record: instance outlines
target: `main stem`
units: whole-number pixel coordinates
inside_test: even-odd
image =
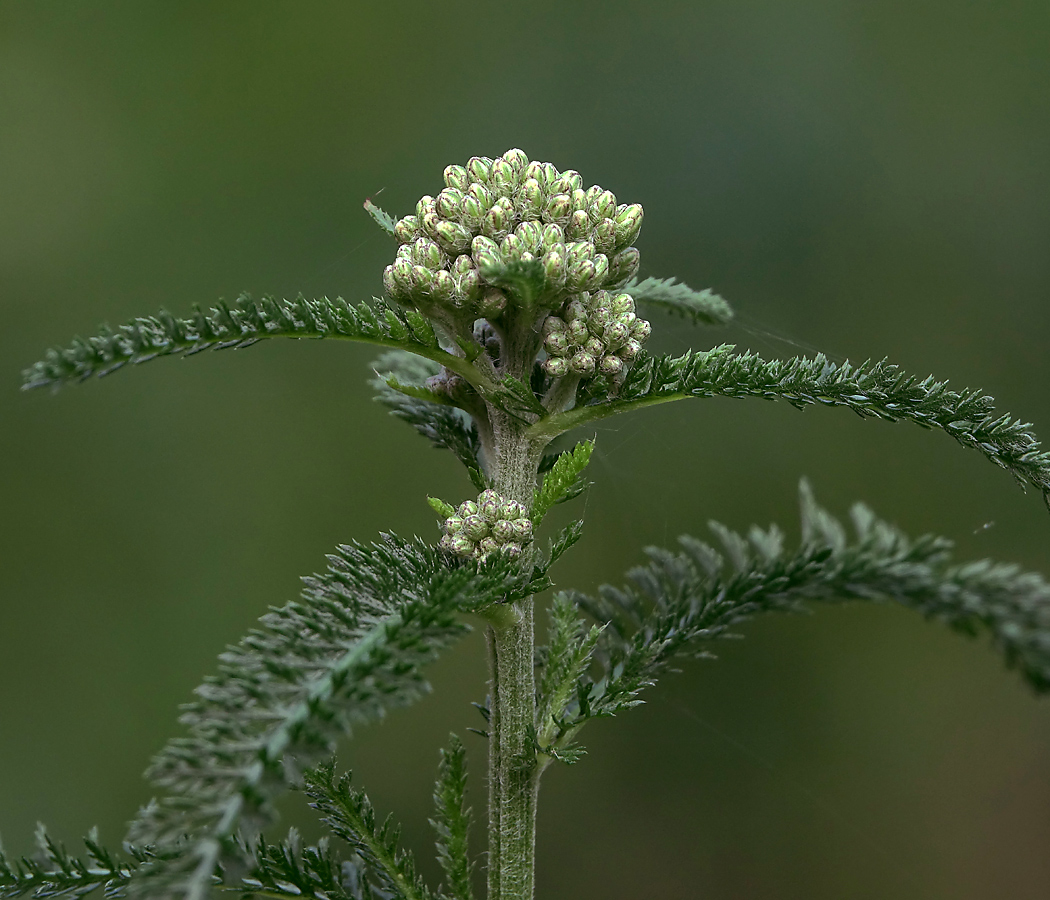
[[[533,597],[515,602],[516,622],[506,626],[488,628],[490,676],[488,900],[534,900],[536,795],[538,784],[538,770],[533,738],[535,721],[534,634]],[[493,429],[493,463],[491,472],[495,489],[506,498],[531,506],[542,446],[525,438],[525,424],[495,409],[490,413]]]

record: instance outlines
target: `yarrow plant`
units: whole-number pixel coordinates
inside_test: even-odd
[[[650,355],[642,348],[652,329],[638,309],[675,312],[700,325],[725,324],[732,314],[722,297],[665,279],[638,279],[642,207],[516,150],[445,168],[443,190],[397,221],[369,202],[365,208],[400,245],[383,275],[386,298],[354,304],[338,299],[241,299],[181,318],[162,312],[53,351],[25,372],[25,388],[56,387],[162,356],[245,346],[276,337],[356,340],[388,348],[375,364],[377,398],[436,446],[449,450],[463,465],[475,489],[455,504],[431,497],[441,534],[405,539],[392,535],[336,548],[324,573],[307,577],[301,598],[266,614],[241,642],[225,651],[180,718],[187,731],[160,751],[147,773],[159,796],[135,816],[120,854],[87,837],[87,857],[72,857],[41,830],[39,855],[14,862],[0,854],[0,897],[78,897],[101,887],[106,896],[199,899],[231,891],[248,896],[473,900],[473,871],[483,863],[489,900],[533,898],[535,829],[539,782],[548,765],[580,760],[579,732],[589,720],[626,711],[681,656],[704,655],[737,624],[760,613],[798,610],[805,601],[895,601],[968,635],[984,634],[1035,691],[1050,689],[1050,586],[1041,576],[991,561],[956,564],[944,537],[910,538],[860,504],[852,508],[850,532],[817,504],[802,483],[802,544],[789,550],[778,528],[752,528],[745,537],[712,523],[713,544],[684,535],[675,550],[653,548],[620,588],[604,586],[594,596],[562,589],[550,601],[546,643],[536,646],[533,598],[552,587],[551,566],[581,537],[580,521],[559,532],[542,551],[533,540],[550,508],[581,494],[593,440],[558,451],[554,439],[604,417],[674,400],[720,396],[846,407],[863,416],[939,429],[1050,497],[1050,454],[1041,451],[1028,425],[995,411],[990,397],[913,377],[886,363],[834,364],[822,356],[769,361],[726,345],[676,356]],[[470,851],[464,749],[455,735],[441,752],[433,821],[444,882],[434,889],[423,881],[390,820],[379,823],[368,798],[332,760],[339,737],[422,695],[425,667],[481,619],[487,632],[490,674],[482,731],[488,741],[487,853]],[[303,790],[330,837],[306,847],[295,832],[271,839],[276,799],[289,790]]]

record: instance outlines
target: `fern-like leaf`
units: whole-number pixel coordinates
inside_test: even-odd
[[[434,790],[435,818],[430,821],[437,834],[437,858],[447,879],[442,894],[452,900],[473,900],[471,877],[473,867],[469,854],[468,837],[471,820],[471,809],[466,806],[465,797],[467,781],[465,751],[459,738],[454,734],[450,736],[448,749],[441,750],[440,774]]]
[[[122,858],[104,848],[98,841],[97,833],[93,831],[84,840],[88,856],[84,859],[69,855],[61,845],[52,839],[43,825],[39,825],[36,832],[37,854],[13,864],[0,848],[0,898],[30,897],[35,898],[77,898],[85,896],[101,888],[106,899],[122,896],[131,877],[146,855],[136,851],[131,859]]]
[[[250,871],[237,886],[243,896],[284,897],[312,897],[330,900],[356,900],[364,894],[369,897],[362,888],[367,882],[364,866],[356,855],[345,860],[338,860],[331,850],[327,839],[321,839],[316,846],[304,846],[297,830],[292,828],[286,839],[276,844],[270,844],[261,838],[249,851],[253,861]]]
[[[622,289],[631,295],[639,305],[671,312],[691,320],[692,324],[711,325],[725,325],[733,319],[732,307],[720,296],[709,289],[697,291],[673,278],[659,279],[650,277],[642,280],[633,277]]]
[[[235,878],[245,865],[234,836],[249,842],[274,818],[273,802],[285,789],[298,784],[303,770],[333,753],[336,740],[359,724],[380,718],[387,709],[410,703],[427,689],[421,668],[469,629],[456,614],[529,594],[549,584],[543,565],[526,572],[498,555],[482,563],[449,561],[440,551],[423,543],[385,535],[380,543],[346,545],[330,556],[328,573],[307,578],[302,600],[264,615],[259,628],[221,656],[219,674],[206,680],[180,720],[189,727],[189,736],[173,740],[155,759],[147,775],[167,796],[145,808],[132,825],[130,840],[169,851],[170,858],[156,860],[131,887],[140,896],[203,899],[220,864]]]
[[[61,385],[111,373],[129,363],[140,363],[163,356],[189,355],[208,349],[243,348],[265,339],[278,337],[352,340],[407,350],[438,362],[489,391],[497,391],[499,387],[488,384],[471,364],[441,349],[431,324],[415,310],[403,310],[379,300],[353,305],[342,299],[255,299],[243,294],[233,306],[221,301],[208,311],[198,308],[190,318],[177,318],[164,310],[155,317],[139,318],[114,330],[104,327],[96,337],[75,339],[67,348],[50,350],[45,358],[24,371],[23,389]]]
[[[384,889],[391,892],[397,900],[431,900],[432,895],[418,874],[410,853],[399,846],[400,830],[389,816],[381,825],[377,820],[374,809],[364,792],[351,787],[351,773],[337,777],[332,764],[325,764],[305,773],[305,790],[311,801],[310,805],[321,813],[324,824],[337,836],[348,843],[380,878]]]
[[[568,740],[588,718],[610,715],[639,703],[638,695],[680,655],[707,656],[711,641],[729,636],[731,627],[760,613],[799,610],[803,601],[839,602],[853,599],[896,602],[967,635],[988,634],[1010,667],[1016,667],[1036,691],[1050,691],[1050,585],[1040,575],[989,561],[952,564],[949,540],[929,535],[912,540],[859,503],[851,510],[855,536],[851,542],[841,524],[815,503],[805,482],[801,490],[804,541],[798,551],[785,552],[779,530],[752,528],[746,539],[716,524],[712,526],[721,546],[718,550],[690,536],[680,538],[681,552],[648,548],[649,563],[629,572],[630,585],[618,589],[603,585],[597,598],[575,593],[572,598],[595,619],[607,624],[597,654],[605,673],[596,679],[585,674],[578,682],[576,701],[563,722],[559,741]]]
[[[720,396],[734,398],[755,397],[770,400],[784,400],[799,409],[815,404],[847,407],[859,415],[890,421],[904,421],[946,432],[963,446],[974,448],[1022,482],[1028,482],[1040,490],[1050,506],[1050,453],[1042,451],[1028,424],[995,411],[992,398],[974,390],[953,391],[931,377],[921,380],[884,361],[859,365],[830,363],[824,356],[767,361],[751,353],[736,353],[733,345],[723,345],[706,352],[690,352],[678,357],[644,357],[630,372],[617,397],[597,400],[538,422],[529,431],[536,436],[554,436],[571,428],[620,412],[681,399]]]
[[[579,477],[587,465],[594,447],[594,440],[580,442],[573,449],[559,455],[545,475],[542,484],[535,494],[531,510],[532,521],[538,525],[552,506],[577,496],[585,490],[587,485]]]
[[[376,223],[390,236],[396,236],[395,228],[397,220],[391,215],[375,204],[370,198],[366,198],[363,204],[364,208]]]

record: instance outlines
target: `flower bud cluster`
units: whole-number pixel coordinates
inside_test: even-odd
[[[549,375],[557,377],[572,373],[585,378],[600,374],[614,379],[624,374],[651,333],[650,323],[636,316],[634,299],[629,294],[600,291],[583,292],[571,298],[558,316],[549,316],[544,323],[544,347],[548,355],[542,366]]]
[[[442,526],[444,533],[439,546],[462,557],[483,560],[491,553],[499,551],[512,558],[520,557],[526,545],[532,541],[533,526],[523,505],[513,500],[506,500],[498,493],[492,489],[481,492],[476,501],[465,501],[454,514],[446,518]]]
[[[384,287],[391,298],[426,310],[439,307],[478,317],[496,317],[505,310],[509,299],[501,289],[487,283],[482,271],[490,267],[539,259],[546,275],[546,305],[559,306],[566,295],[621,284],[637,272],[640,254],[631,245],[642,228],[642,206],[617,204],[616,196],[596,185],[584,190],[581,175],[571,169],[561,173],[551,164],[528,160],[523,151],[513,148],[496,160],[474,156],[466,166],[451,165],[444,170],[445,188],[435,197],[423,196],[414,213],[397,222],[395,231],[401,244],[394,262],[384,270]]]

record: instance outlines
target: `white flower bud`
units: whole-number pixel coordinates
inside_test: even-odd
[[[436,242],[420,237],[412,245],[412,259],[416,264],[433,269],[443,268],[446,262],[446,257]]]
[[[435,203],[435,210],[439,216],[445,219],[458,219],[461,205],[464,198],[464,192],[454,188],[446,188],[438,194]]]
[[[572,212],[571,201],[567,193],[557,193],[550,197],[544,210],[542,217],[544,222],[552,223],[560,225],[564,225],[568,222]]]
[[[561,377],[569,372],[569,362],[567,358],[563,357],[550,357],[543,362],[543,368],[546,373],[553,377]]]
[[[438,544],[439,548],[448,551],[452,551],[452,536],[448,534],[443,534]]]
[[[489,532],[489,523],[479,513],[471,516],[466,517],[463,522],[462,534],[473,541],[479,541],[488,536]]]
[[[492,166],[493,162],[490,158],[484,157],[472,157],[468,162],[466,169],[472,181],[489,185],[492,177]]]
[[[642,207],[638,204],[632,204],[616,214],[616,242],[618,247],[625,247],[633,243],[640,231],[643,217]]]
[[[533,526],[531,520],[526,517],[522,516],[514,519],[512,523],[515,537],[521,543],[526,543],[532,540],[533,534]]]
[[[429,210],[421,219],[421,230],[423,234],[431,239],[436,239],[438,231],[439,224],[443,221],[434,210]]]
[[[465,167],[457,165],[448,165],[444,171],[444,179],[446,186],[465,192],[469,186],[470,178]]]
[[[637,318],[636,314],[630,310],[617,315],[616,320],[631,329],[632,329]]]
[[[402,218],[395,224],[395,233],[398,239],[402,244],[406,244],[412,241],[418,236],[419,228],[419,221],[417,217],[411,215]]]
[[[648,339],[651,334],[651,324],[646,320],[638,318],[632,325],[630,331],[631,337],[640,343],[644,343]]]
[[[606,306],[601,305],[597,306],[592,306],[587,315],[586,321],[589,331],[596,334],[603,332],[606,327],[610,322],[612,318],[611,310]],[[597,301],[592,300],[592,303]]]
[[[515,535],[514,525],[511,521],[504,519],[500,519],[493,524],[492,529],[492,537],[501,543],[505,543],[511,540]]]
[[[454,276],[460,277],[470,271],[474,270],[474,263],[472,259],[468,254],[464,253],[456,257],[451,267],[451,271]]]
[[[624,368],[624,364],[621,358],[615,355],[607,355],[602,358],[599,368],[602,374],[610,377],[614,377],[620,374]]]
[[[460,518],[465,519],[470,516],[478,514],[478,509],[477,504],[473,501],[468,500],[463,502],[459,507],[457,511]]]
[[[570,367],[573,372],[582,376],[588,376],[593,374],[595,369],[595,359],[593,355],[585,351],[580,351],[573,356],[569,363]]]

